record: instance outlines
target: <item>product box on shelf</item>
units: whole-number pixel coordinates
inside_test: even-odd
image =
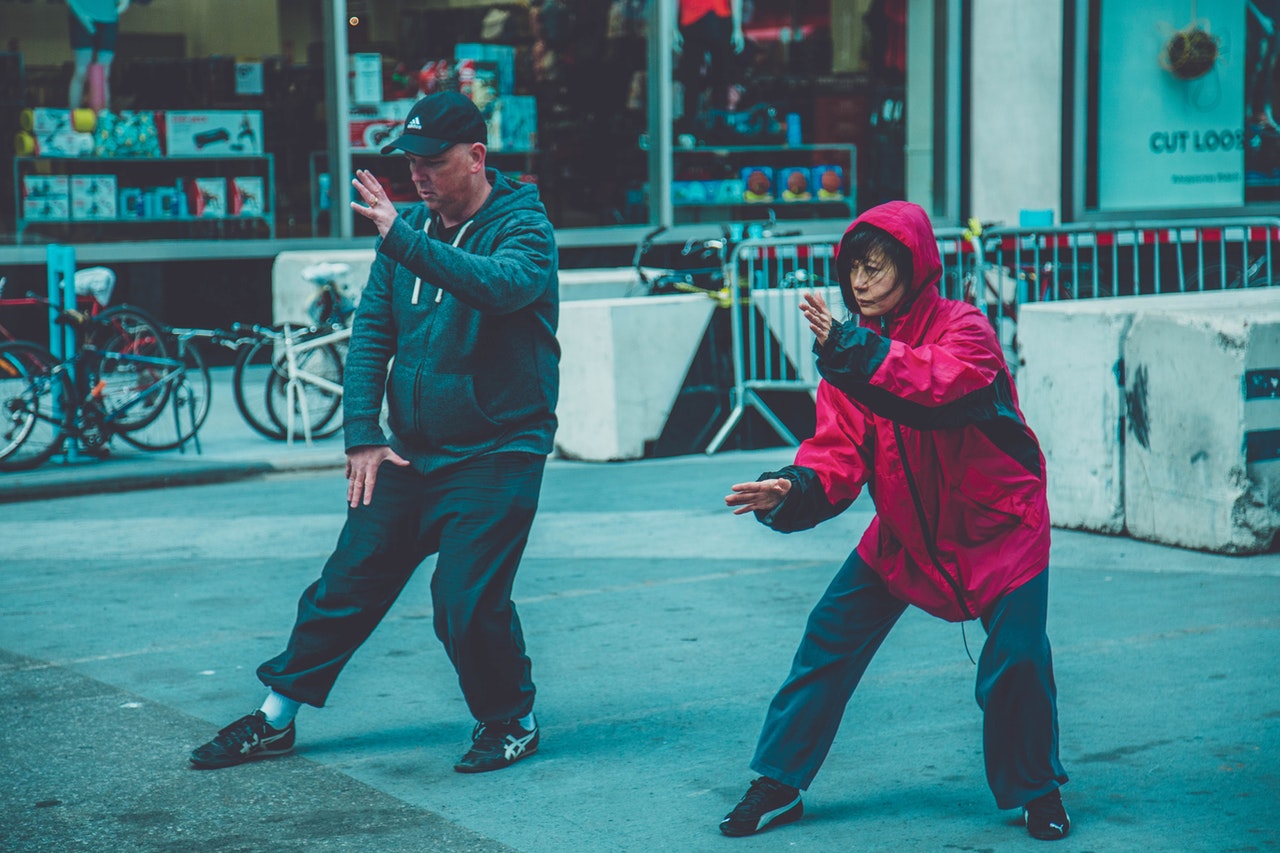
[[[93,155],[97,157],[134,157],[149,158],[162,156],[159,128],[161,122],[160,113],[149,111],[123,111],[116,113],[104,110],[98,114],[97,122],[93,133],[94,141]]]
[[[829,165],[814,167],[812,171],[812,184],[816,189],[816,198],[823,201],[832,200],[843,200],[846,196],[844,185],[843,169],[838,166]]]
[[[117,179],[115,175],[71,175],[70,180],[71,219],[113,219],[117,217]]]
[[[348,121],[350,149],[354,152],[378,152],[385,145],[399,136],[403,129],[403,124],[415,101],[407,98],[407,100],[387,101],[374,104],[354,104],[349,108]]]
[[[743,199],[746,189],[744,181],[740,179],[723,179],[716,181],[707,181],[707,194],[709,203],[721,205],[731,205],[740,203]]]
[[[741,200],[751,203],[768,202],[774,201],[774,170],[767,166],[751,166],[741,170],[741,179],[745,188]]]
[[[496,63],[477,60],[461,60],[457,64],[459,91],[473,102],[488,121],[492,114],[495,103],[499,95],[498,70]]]
[[[225,217],[228,211],[227,182],[226,178],[196,178],[191,181],[191,198],[190,209],[193,215],[199,217]]]
[[[66,220],[70,218],[70,211],[69,198],[65,196],[50,196],[35,198],[27,198],[23,200],[23,218],[27,220]]]
[[[263,216],[266,207],[264,178],[255,176],[241,176],[232,178],[231,183],[231,201],[230,216]]]
[[[153,218],[183,218],[190,215],[190,207],[187,194],[184,190],[182,179],[178,179],[173,186],[161,186],[149,188],[144,195],[144,204],[145,216]]]
[[[253,156],[263,154],[263,116],[260,110],[175,111],[169,110],[164,112],[165,148],[168,156]]]
[[[454,61],[460,65],[463,61],[483,62],[490,63],[496,70],[497,93],[501,95],[512,94],[514,90],[515,74],[515,47],[507,45],[478,43],[458,43],[454,49]]]
[[[497,100],[488,121],[489,149],[496,151],[512,153],[534,151],[537,147],[537,104],[536,97],[531,95],[502,95]]]
[[[703,205],[708,202],[706,191],[706,182],[692,180],[690,181],[672,181],[671,188],[672,204],[678,206]]]
[[[19,123],[22,130],[34,140],[30,153],[34,156],[56,157],[61,156],[87,156],[93,151],[94,143],[93,133],[76,131],[72,110],[37,107],[24,110],[19,114]]]
[[[119,218],[146,218],[145,191],[140,187],[121,187],[118,191],[118,202],[117,207]]]
[[[69,200],[70,192],[70,185],[68,175],[24,175],[22,179],[23,197],[27,200],[56,199]]]
[[[789,167],[778,170],[778,184],[781,189],[781,201],[786,202],[805,202],[813,200],[813,193],[810,183],[811,177],[809,168]]]
[[[351,88],[350,93],[351,101],[356,104],[377,103],[383,101],[382,57],[380,53],[358,53],[349,55],[349,60]]]

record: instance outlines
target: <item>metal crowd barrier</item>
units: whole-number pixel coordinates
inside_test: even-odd
[[[985,227],[973,220],[968,228],[936,229],[935,235],[944,269],[939,287],[943,297],[968,301],[986,312],[996,329],[1011,369],[1015,371],[1018,306],[1031,302],[1200,291],[1280,285],[1280,218],[1224,218],[1215,219],[1067,225],[1035,228]],[[746,240],[734,246],[725,260],[724,283],[737,297],[730,306],[733,386],[730,390],[731,412],[704,452],[716,453],[749,409],[756,411],[783,440],[795,446],[799,441],[759,395],[764,391],[797,391],[815,394],[819,378],[812,354],[812,336],[799,310],[803,291],[820,292],[839,319],[846,310],[834,275],[834,249],[843,234]]]

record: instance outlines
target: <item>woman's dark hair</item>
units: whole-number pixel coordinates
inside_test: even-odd
[[[895,268],[898,279],[904,281],[909,286],[913,278],[913,258],[910,248],[883,229],[863,221],[844,235],[839,247],[836,266],[838,280],[842,287],[848,284],[850,272],[855,262],[862,263],[872,256],[881,256]]]

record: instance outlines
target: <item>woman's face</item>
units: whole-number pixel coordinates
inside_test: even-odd
[[[882,254],[872,253],[862,260],[853,262],[850,272],[850,284],[861,315],[867,317],[878,317],[889,313],[898,306],[906,292],[906,282],[899,281],[897,270]]]

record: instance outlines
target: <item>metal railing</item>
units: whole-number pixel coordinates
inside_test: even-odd
[[[1016,368],[1017,313],[1023,303],[1191,292],[1280,285],[1280,218],[1226,218],[1191,221],[1158,221],[1028,228],[985,227],[972,220],[969,227],[934,231],[943,267],[939,288],[944,297],[970,302],[985,312],[996,329],[1012,371]],[[842,235],[832,234],[745,240],[733,247],[725,259],[724,282],[735,298],[727,301],[730,318],[733,376],[728,417],[706,448],[707,455],[717,452],[750,408],[759,414],[783,440],[795,446],[799,441],[759,395],[770,390],[816,393],[819,378],[812,353],[812,336],[798,308],[804,291],[821,292],[839,320],[848,318],[835,276],[834,249]]]

